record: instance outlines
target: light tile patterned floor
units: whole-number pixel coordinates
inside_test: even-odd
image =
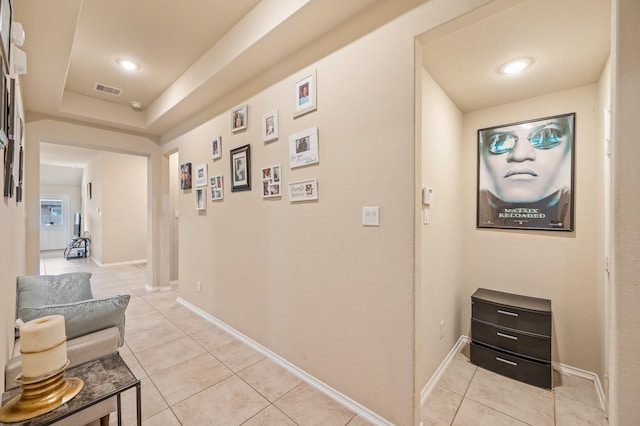
[[[608,424],[598,398],[593,382],[576,376],[562,375],[554,371],[554,390],[546,390],[504,377],[475,366],[469,362],[468,345],[455,356],[422,408],[421,416],[425,426],[447,425],[460,426],[480,425],[503,426],[522,425],[545,426],[604,426]]]
[[[41,258],[41,274],[56,274],[77,271],[91,272],[94,297],[103,297],[119,294],[132,295],[127,311],[126,343],[119,352],[136,375],[142,380],[143,424],[160,426],[191,425],[338,425],[361,426],[369,423],[222,330],[176,302],[177,292],[170,290],[150,293],[145,289],[146,277],[145,265],[131,265],[100,267],[88,259],[65,260],[60,252],[43,252]],[[497,375],[475,366],[468,361],[468,349],[463,349],[452,361],[422,408],[421,419],[425,425],[481,426],[520,425],[560,426],[607,425],[592,383],[579,377],[555,374],[555,389],[551,392]],[[123,395],[124,425],[135,425],[135,392],[128,392]],[[115,425],[117,420],[113,414],[110,424]]]
[[[94,297],[105,297],[117,294],[131,294],[131,299],[126,314],[125,344],[119,352],[137,377],[142,380],[142,410],[143,424],[163,426],[180,425],[347,425],[352,426],[369,425],[366,421],[216,326],[176,302],[177,294],[174,289],[149,293],[145,288],[146,276],[144,265],[128,265],[100,267],[88,259],[65,260],[61,252],[43,252],[41,256],[41,274],[57,274],[78,271],[91,272]],[[123,424],[135,425],[135,392],[129,391],[123,394]],[[110,425],[118,424],[113,414],[110,419]]]

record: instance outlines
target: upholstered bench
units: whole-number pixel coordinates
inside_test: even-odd
[[[129,294],[99,299],[93,299],[90,282],[91,273],[79,272],[52,276],[22,276],[17,278],[16,307],[16,324],[49,315],[64,315],[67,338],[67,354],[71,366],[117,351],[124,343],[125,311],[130,299]],[[109,414],[116,410],[116,398],[112,398],[67,418],[58,424],[75,426],[88,424],[100,420],[100,424],[108,425]],[[16,339],[12,356],[5,369],[5,390],[17,386],[15,379],[22,371],[20,349],[19,328],[16,328]]]

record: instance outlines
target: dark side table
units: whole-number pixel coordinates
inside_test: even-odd
[[[142,426],[141,403],[141,384],[121,357],[117,351],[108,355],[88,361],[65,370],[65,377],[76,377],[84,380],[84,387],[74,398],[54,410],[34,418],[20,422],[10,423],[0,423],[0,425],[23,426],[39,426],[50,425],[72,415],[110,398],[116,395],[118,425],[122,425],[121,400],[121,393],[134,387],[136,387],[136,395],[137,425]],[[16,387],[9,390],[2,395],[2,405],[17,395],[21,392],[21,387]]]

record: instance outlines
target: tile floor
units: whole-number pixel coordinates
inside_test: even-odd
[[[101,268],[88,259],[65,260],[59,251],[41,253],[41,274],[56,274],[77,271],[91,272],[94,297],[104,297],[117,294],[131,294],[131,300],[127,310],[126,343],[120,350],[121,355],[142,383],[143,424],[164,426],[181,425],[347,425],[351,426],[368,425],[367,421],[313,388],[222,330],[176,302],[177,292],[173,289],[151,293],[145,290],[146,274],[145,265],[126,265]],[[452,361],[422,408],[421,418],[425,426],[438,425],[542,425],[574,426],[587,425],[608,425],[592,383],[579,377],[555,374],[555,390],[551,391],[534,387],[494,374],[468,362],[468,345]],[[123,424],[135,425],[135,392],[129,391],[123,395]],[[114,414],[110,424],[117,424]]]
[[[117,294],[130,294],[131,298],[126,314],[125,343],[119,353],[142,382],[142,416],[144,425],[170,426],[175,425],[247,425],[342,425],[357,426],[371,424],[317,390],[216,326],[176,302],[177,292],[173,289],[154,292],[145,291],[146,271],[144,265],[121,265],[101,268],[89,259],[64,259],[62,252],[53,251],[41,253],[41,274],[57,274],[78,271],[92,272],[92,289],[95,297],[105,297]],[[123,424],[135,425],[135,390],[123,393]],[[117,424],[115,413],[110,419],[110,424]]]
[[[562,426],[602,426],[608,424],[598,398],[593,382],[573,375],[564,375],[554,370],[554,391],[546,390],[504,377],[475,366],[469,362],[469,347],[467,344],[460,353],[456,354],[422,408],[421,413],[425,425],[450,425],[455,426],[478,425],[505,426],[509,425]]]

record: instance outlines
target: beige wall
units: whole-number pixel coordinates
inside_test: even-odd
[[[107,264],[142,261],[147,261],[147,158],[142,156],[136,156],[107,152],[103,152],[99,154],[102,163],[101,186],[101,212],[100,219],[102,226],[102,254],[101,263]]]
[[[84,169],[82,186],[87,192],[87,185],[91,182],[92,192],[92,196],[90,200],[85,191],[85,207],[84,228],[89,232],[91,240],[90,245],[90,257],[97,262],[102,263],[103,255],[103,229],[100,209],[101,211],[103,204],[102,200],[104,185],[103,183],[102,160],[99,154]]]
[[[598,122],[598,135],[600,135],[597,148],[600,152],[600,160],[594,170],[595,175],[601,177],[599,184],[597,204],[602,206],[602,219],[597,222],[596,261],[596,295],[598,302],[596,309],[596,320],[597,328],[594,332],[598,340],[600,356],[598,360],[599,366],[597,370],[600,374],[601,383],[606,396],[609,392],[609,378],[608,353],[610,342],[610,338],[607,328],[608,315],[610,311],[611,287],[610,275],[606,268],[609,261],[604,259],[612,259],[610,243],[611,238],[611,157],[606,154],[608,145],[605,138],[605,108],[611,106],[611,63],[609,59],[598,84],[598,104],[596,113],[602,118]]]
[[[463,115],[427,72],[421,68],[422,129],[421,182],[420,188],[429,187],[433,189],[433,202],[427,209],[419,203],[419,211],[429,210],[429,224],[420,223],[418,231],[421,235],[420,259],[421,279],[419,284],[421,313],[416,336],[416,345],[418,349],[417,368],[418,391],[425,385],[456,342],[460,335],[461,326],[460,301],[463,287],[461,261],[462,256],[461,201],[460,195],[462,182],[460,173],[463,144],[462,131]],[[443,337],[440,336],[440,324],[442,320],[444,327]]]
[[[14,335],[15,312],[16,276],[25,275],[26,265],[25,255],[26,249],[26,231],[25,227],[26,207],[26,192],[23,196],[23,202],[17,203],[16,198],[1,198],[0,203],[0,221],[1,226],[0,253],[0,364],[2,368],[0,372],[1,387],[4,391],[4,368],[13,350],[15,334]],[[19,80],[16,85],[16,104],[22,118],[25,113],[22,109],[21,90]],[[4,171],[0,175],[0,188],[4,188]],[[16,141],[16,162],[19,158],[18,149],[20,141]],[[39,216],[39,194],[35,194],[38,200],[35,210]],[[23,141],[26,157],[29,148],[28,144]],[[18,171],[14,169],[14,178],[17,183]],[[27,184],[28,177],[24,175],[24,183]],[[6,152],[2,150],[2,156]]]
[[[464,289],[460,301],[462,308],[462,333],[469,335],[470,319],[470,296],[479,287],[551,299],[553,314],[552,359],[557,362],[601,374],[603,350],[598,332],[597,312],[603,302],[597,288],[596,264],[603,260],[596,258],[599,223],[602,219],[602,177],[593,172],[602,164],[602,138],[599,129],[602,116],[598,110],[598,85],[590,85],[466,114],[464,120],[463,186],[461,206],[463,213],[463,236],[465,248],[463,254],[463,275]],[[576,112],[575,149],[575,232],[566,232],[475,229],[476,199],[477,129],[568,112]]]
[[[206,213],[194,211],[194,190],[185,191],[180,197],[180,293],[183,297],[334,388],[396,424],[413,424],[414,420],[414,253],[414,97],[414,36],[454,16],[466,7],[441,1],[429,3],[277,83],[242,102],[249,105],[249,130],[231,135],[228,111],[170,142],[168,146],[180,148],[180,163],[209,164],[209,174],[222,174],[225,178],[225,200],[208,204]],[[282,163],[284,183],[314,177],[318,179],[319,201],[291,205],[286,196],[278,200],[263,200],[260,195],[258,169]],[[320,164],[293,170],[289,169],[287,136],[313,126],[319,127]],[[229,149],[251,143],[253,191],[231,193],[229,187]],[[295,81],[311,69],[317,69],[318,111],[293,120],[292,98]],[[264,145],[261,140],[259,121],[264,113],[278,107],[280,116],[280,141]],[[360,224],[362,206],[380,206],[381,227],[365,228]],[[210,161],[209,140],[218,134],[223,138],[223,159]],[[196,281],[202,282],[202,292],[196,292]]]
[[[640,319],[638,307],[640,303],[640,229],[638,225],[638,213],[640,209],[640,150],[638,143],[640,132],[640,121],[637,116],[640,109],[640,41],[640,3],[635,0],[614,0],[614,10],[612,75],[613,84],[613,169],[613,252],[614,256],[613,271],[613,309],[611,321],[612,342],[610,355],[611,369],[611,386],[610,425],[629,425],[637,423],[640,416],[640,405],[637,398],[640,393]]]

